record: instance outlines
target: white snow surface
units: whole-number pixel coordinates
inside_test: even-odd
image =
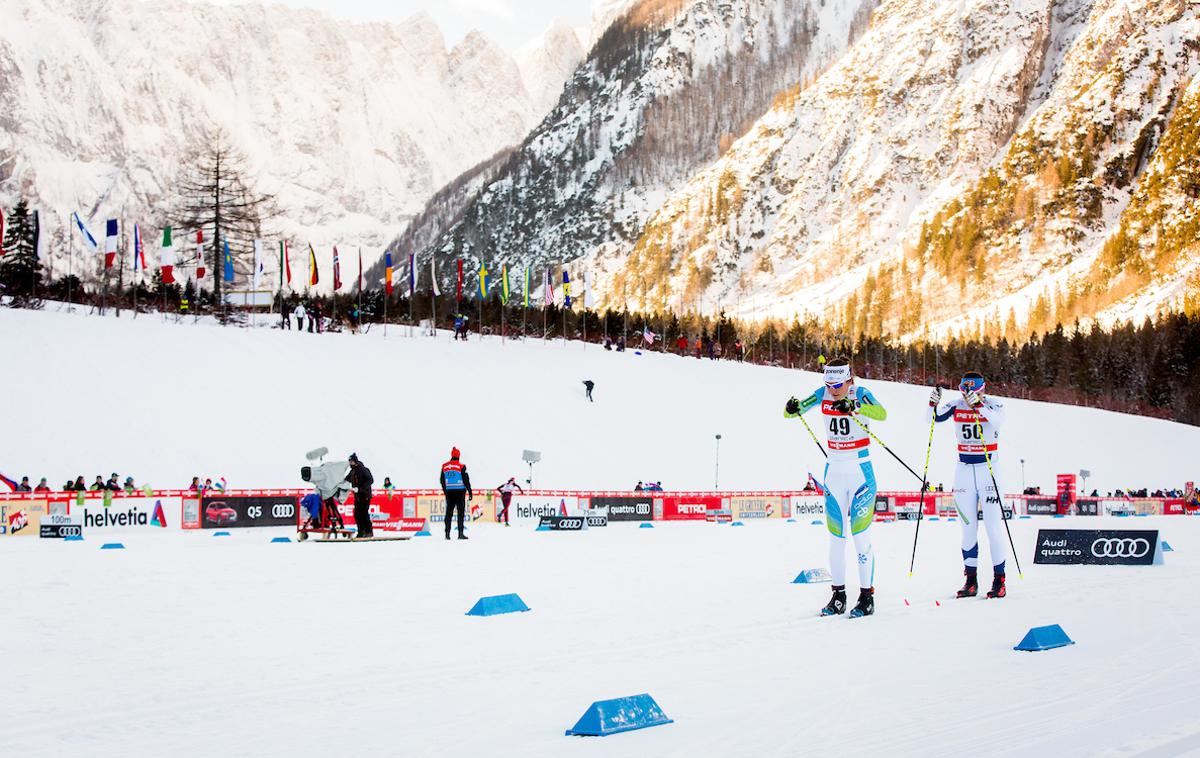
[[[379,480],[389,475],[398,487],[436,487],[439,466],[456,445],[480,490],[525,473],[523,449],[544,453],[533,474],[536,487],[628,490],[639,480],[661,480],[667,489],[710,490],[715,480],[716,434],[721,434],[719,484],[722,489],[793,489],[802,487],[810,471],[820,478],[824,460],[799,422],[782,418],[788,396],[803,396],[821,384],[817,373],[657,354],[614,353],[593,344],[510,340],[474,335],[468,343],[408,335],[407,327],[373,327],[368,335],[314,334],[167,321],[156,315],[102,317],[52,311],[0,310],[7,355],[5,433],[0,436],[0,472],[60,483],[69,478],[116,472],[161,489],[186,486],[192,476],[226,477],[231,487],[298,486],[304,452],[323,445],[340,455],[358,452]],[[1186,480],[1200,480],[1193,454],[1200,446],[1200,428],[1089,408],[1006,399],[1010,419],[1002,430],[999,475],[1004,492],[1020,492],[1022,458],[1026,482],[1052,492],[1055,474],[1091,470],[1087,488],[1181,487]],[[890,415],[872,428],[911,467],[923,466],[930,427],[924,418],[929,388],[863,379]],[[952,430],[941,424],[934,438],[929,481],[951,485],[954,455]],[[916,490],[918,482],[885,452],[872,445],[880,488]],[[595,381],[595,404],[584,399],[583,379]],[[820,420],[810,413],[807,419],[823,439]]]
[[[1194,708],[1200,658],[1192,635],[1200,616],[1188,590],[1200,565],[1200,518],[1015,520],[1012,534],[1026,562],[1024,580],[1011,573],[1006,600],[950,600],[961,581],[958,524],[929,521],[921,528],[916,573],[907,577],[913,524],[874,524],[877,613],[868,619],[817,618],[829,585],[791,585],[798,571],[826,564],[826,534],[823,526],[775,520],[742,528],[672,521],[645,531],[624,523],[574,534],[489,526],[472,529],[469,542],[434,539],[335,546],[268,543],[283,530],[243,529],[219,540],[202,533],[145,530],[71,542],[11,538],[0,543],[0,568],[6,577],[4,628],[9,647],[1,691],[20,708],[0,735],[0,752],[7,756],[267,756],[390,755],[423,756],[760,756],[833,755],[944,756],[1178,756],[1200,751],[1200,716]],[[1159,567],[1047,567],[1028,564],[1036,528],[1049,526],[1158,528],[1175,549]],[[649,692],[675,724],[604,738],[563,736],[594,700]],[[1058,623],[1077,644],[1037,654],[1013,651],[1029,627]],[[480,595],[518,592],[532,611],[487,619],[464,616]],[[125,551],[99,551],[107,539],[123,541]]]

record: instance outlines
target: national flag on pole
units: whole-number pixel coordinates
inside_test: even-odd
[[[457,260],[457,275],[456,296],[456,300],[461,301],[462,297],[463,279],[463,261],[460,259]]]
[[[595,305],[595,302],[592,290],[592,283],[593,283],[591,271],[589,270],[584,273],[583,285],[584,291],[584,305],[585,309],[594,309]]]
[[[4,209],[0,208],[0,256],[3,256],[5,252],[3,240],[4,240],[4,215],[3,210]]]
[[[223,259],[224,281],[233,283],[235,275],[234,270],[233,257],[227,239],[223,240]]]
[[[482,300],[486,300],[488,292],[488,286],[489,272],[487,271],[485,263],[481,259],[480,263],[479,282],[481,297]]]
[[[196,248],[197,260],[196,277],[197,281],[204,278],[206,272],[204,254],[203,231],[197,229],[196,236]]]
[[[286,284],[290,286],[291,280],[289,245],[286,241],[280,241],[280,279],[280,290],[282,290],[285,283],[286,276]]]
[[[164,284],[171,284],[175,282],[173,274],[174,260],[174,256],[172,234],[172,228],[168,226],[164,228],[161,246],[160,257],[161,279]]]
[[[643,334],[643,338],[646,343],[650,345],[653,345],[657,335],[648,328],[648,325],[644,325]]]
[[[2,483],[9,487],[10,491],[16,492],[20,484],[18,482],[0,473],[0,483]]]
[[[554,302],[554,298],[553,279],[551,274],[551,270],[548,266],[545,271],[544,282],[544,305],[552,305]]]
[[[431,289],[433,296],[437,297],[441,295],[436,274],[435,259],[431,256],[430,262],[431,268]]]
[[[507,305],[510,295],[510,287],[507,267],[506,263],[502,264],[501,279],[501,298],[503,304]]]
[[[363,289],[363,271],[361,250],[361,246],[358,250],[358,293],[361,294]]]
[[[133,235],[133,262],[132,269],[135,274],[139,267],[144,271],[146,268],[144,253],[144,247],[139,224],[135,223]]]
[[[523,306],[527,310],[529,307],[529,302],[531,278],[530,268],[528,266],[524,269]]]
[[[98,252],[99,248],[97,241],[83,223],[77,212],[73,212],[73,217],[78,229],[84,238],[85,244],[92,253]]]
[[[568,271],[564,268],[563,275],[564,308],[570,308],[572,303],[571,296],[571,286]]]
[[[411,299],[415,295],[415,291],[417,283],[417,273],[415,265],[415,254],[410,254],[409,259],[409,277],[410,289],[409,294]]]
[[[393,291],[393,265],[391,253],[389,251],[385,253],[385,287],[386,295],[390,297]],[[411,258],[410,260],[410,276],[411,274]]]
[[[340,265],[339,254],[335,245],[333,248],[333,288],[335,292],[340,289],[342,283],[340,273]]]
[[[309,286],[316,286],[319,282],[319,277],[315,252],[311,244],[309,246]]]
[[[118,247],[119,229],[118,219],[109,219],[106,223],[105,265],[105,269],[111,269],[114,265]]]
[[[261,277],[265,270],[263,259],[262,241],[258,239],[253,241],[254,259],[254,264],[252,282],[252,290],[258,291],[260,283]]]

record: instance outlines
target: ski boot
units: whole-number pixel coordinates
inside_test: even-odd
[[[964,573],[966,577],[965,584],[961,589],[957,591],[956,598],[964,598],[977,596],[978,590],[978,586],[977,571],[972,568],[967,568]]]
[[[468,539],[467,535],[463,532],[459,532],[458,537],[459,540],[463,540]]]
[[[874,609],[874,601],[873,588],[865,588],[860,590],[860,595],[856,604],[849,614],[849,618],[859,618],[866,616],[873,615]]]
[[[986,598],[1002,598],[1006,596],[1005,574],[995,574],[993,580],[992,587],[986,594]]]
[[[847,598],[844,585],[842,586],[834,586],[832,596],[829,602],[820,612],[821,616],[839,615],[845,613],[847,602]]]

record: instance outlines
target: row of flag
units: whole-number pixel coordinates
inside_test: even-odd
[[[479,293],[484,300],[499,285],[501,301],[507,305],[512,297],[509,266],[501,263],[498,285],[492,282],[492,274],[481,260],[478,276]],[[162,230],[160,250],[160,266],[162,279],[165,284],[175,283],[176,249],[171,226]],[[115,266],[120,236],[120,225],[117,219],[108,219],[105,224],[104,267],[109,270]],[[291,249],[288,242],[282,240],[279,244],[279,288],[292,285]],[[133,271],[147,270],[141,225],[135,223],[131,235]],[[254,240],[253,287],[257,289],[265,272],[262,240]],[[222,240],[222,273],[224,282],[235,281],[234,263],[228,240]],[[203,230],[195,231],[196,280],[202,280],[205,275]],[[72,217],[88,249],[95,253],[100,253],[100,245],[76,212]],[[316,252],[310,243],[308,247],[308,285],[315,287],[321,282]],[[550,268],[545,268],[542,287],[544,303],[549,306],[555,302],[555,278]],[[389,250],[385,255],[385,287],[388,297],[394,292],[395,268],[392,254]],[[584,308],[595,308],[591,272],[585,272],[582,282]],[[414,295],[419,285],[415,254],[408,257],[408,286],[410,296]],[[564,307],[571,308],[573,293],[569,272],[564,269],[561,274],[561,287]],[[530,266],[523,269],[523,306],[529,308],[534,272]],[[333,290],[340,290],[343,285],[339,250],[333,246]],[[464,263],[460,258],[457,262],[456,298],[462,300],[464,282]],[[431,259],[429,276],[433,295],[440,296],[435,260]],[[363,267],[361,249],[358,253],[358,288],[363,290]],[[3,228],[0,218],[0,233]]]

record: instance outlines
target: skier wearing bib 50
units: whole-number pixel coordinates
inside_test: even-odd
[[[842,614],[846,611],[847,599],[845,588],[846,563],[845,554],[847,532],[853,539],[857,555],[860,590],[858,601],[849,615],[852,619],[874,613],[874,592],[873,581],[875,562],[869,530],[873,522],[877,487],[869,452],[870,439],[867,428],[871,420],[884,421],[888,414],[869,390],[855,385],[849,361],[844,358],[835,358],[824,365],[824,385],[802,400],[790,398],[785,407],[785,418],[796,418],[819,405],[827,436],[828,457],[824,474],[826,522],[830,537],[830,568],[833,584],[833,597],[821,611],[822,616]]]
[[[989,598],[1005,598],[1005,567],[1007,548],[1003,538],[1003,512],[994,477],[997,462],[998,430],[1005,420],[1004,404],[985,396],[986,382],[979,372],[967,372],[960,383],[961,398],[952,401],[945,407],[940,406],[942,389],[936,387],[930,396],[926,419],[941,422],[954,419],[958,455],[953,492],[957,511],[962,525],[962,555],[964,560],[966,581],[957,598],[974,597],[978,592],[978,513],[982,510],[994,570],[992,588],[985,595]]]

